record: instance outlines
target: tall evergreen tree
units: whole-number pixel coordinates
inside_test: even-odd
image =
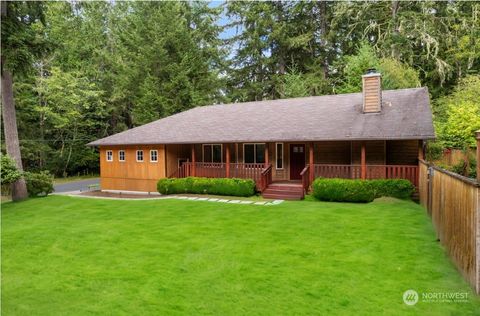
[[[28,68],[32,65],[34,58],[42,53],[44,49],[43,40],[39,38],[35,24],[40,21],[43,21],[43,4],[40,2],[33,3],[17,2],[11,2],[1,1],[1,33],[2,37],[1,46],[2,50],[1,59],[2,112],[6,150],[8,155],[13,158],[17,166],[18,170],[23,171],[22,159],[18,134],[14,96],[13,91],[13,78],[26,72]],[[12,198],[14,201],[23,199],[27,197],[26,185],[24,179],[21,178],[12,184]]]

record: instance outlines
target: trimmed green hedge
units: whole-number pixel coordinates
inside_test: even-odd
[[[326,178],[318,178],[312,183],[313,192],[313,196],[318,199],[324,201],[349,202],[371,202],[376,198],[384,196],[405,199],[409,198],[414,191],[414,187],[410,181],[402,179],[380,179],[376,180],[344,179],[340,179],[336,178],[332,179]]]
[[[386,196],[384,197],[393,197],[401,199],[409,199],[413,193],[415,189],[414,185],[409,181],[405,179],[380,179],[376,180],[368,180],[371,184],[375,191],[375,198]]]
[[[226,178],[212,178],[190,177],[185,178],[168,178],[160,179],[157,184],[157,189],[160,194],[179,194],[186,193],[201,194],[222,195],[247,197],[255,194],[255,184],[254,180],[248,179]]]

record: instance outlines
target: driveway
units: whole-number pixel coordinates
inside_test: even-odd
[[[97,184],[99,184],[99,178],[95,178],[93,179],[81,180],[72,182],[64,183],[56,185],[54,185],[54,189],[56,193],[58,193],[76,191],[80,190],[81,191],[85,191],[88,189],[88,185]]]

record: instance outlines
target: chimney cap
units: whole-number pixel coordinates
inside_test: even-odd
[[[381,73],[379,72],[374,68],[369,68],[365,73],[365,74],[361,76],[364,77],[381,77]]]

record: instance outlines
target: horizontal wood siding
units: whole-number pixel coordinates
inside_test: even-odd
[[[133,191],[156,192],[156,182],[161,178],[165,178],[165,154],[164,145],[155,145],[153,146],[130,146],[100,147],[100,185],[102,190],[116,190]],[[158,162],[150,162],[150,150],[158,149]],[[144,150],[144,162],[136,162],[136,150]],[[106,161],[106,150],[113,150],[113,161],[110,162]],[[120,163],[118,154],[119,150],[125,150],[125,161]]]
[[[366,155],[366,165],[385,165],[385,141],[365,141]],[[361,142],[356,141],[352,143],[352,164],[359,165],[361,162]]]
[[[314,143],[314,164],[350,164],[351,156],[351,142],[347,141],[340,141],[336,142],[332,141],[326,142],[318,142]],[[308,146],[307,149],[308,152]]]
[[[394,165],[412,165],[418,163],[418,152],[419,140],[392,140],[386,142],[386,163]]]

